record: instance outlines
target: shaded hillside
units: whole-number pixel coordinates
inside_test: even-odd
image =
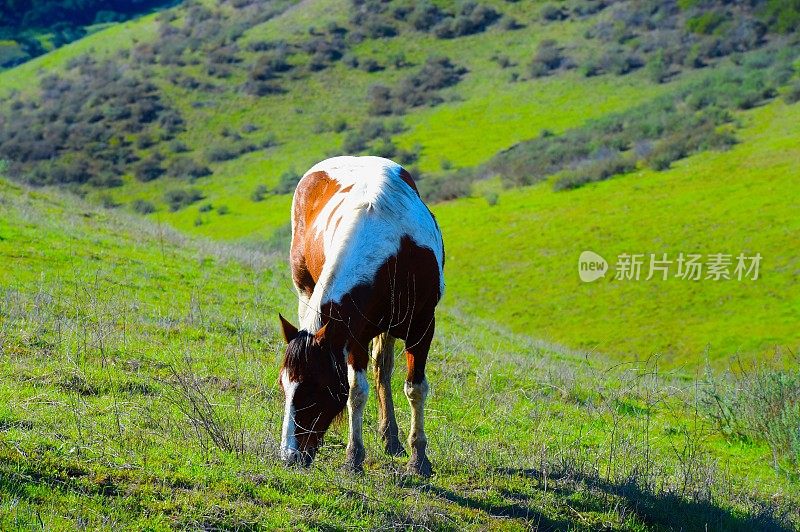
[[[132,1],[106,0],[72,0],[57,2],[46,0],[30,0],[18,1],[6,0],[0,3],[0,70],[17,65],[83,37],[91,30],[97,30],[100,26],[120,22],[158,7],[174,3],[166,0],[136,0]]]

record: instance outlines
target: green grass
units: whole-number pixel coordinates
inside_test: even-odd
[[[277,310],[288,313],[296,306],[283,259],[244,248],[184,237],[170,230],[45,191],[30,191],[0,180],[0,200],[6,213],[0,222],[0,301],[0,521],[2,528],[213,528],[422,527],[447,529],[612,528],[623,530],[723,528],[727,529],[780,528],[783,512],[796,523],[797,479],[783,469],[772,469],[769,449],[762,442],[729,441],[715,433],[710,420],[694,411],[698,381],[689,375],[661,370],[659,359],[620,367],[543,345],[447,307],[440,311],[429,376],[433,391],[428,404],[427,427],[436,475],[429,482],[403,475],[404,460],[384,457],[375,430],[376,406],[371,398],[366,417],[368,457],[364,476],[340,473],[347,426],[334,426],[316,463],[307,471],[287,470],[275,458],[283,401],[275,380],[283,346],[277,335]],[[410,416],[401,391],[402,370],[395,377],[395,397],[402,431]],[[208,419],[225,444],[215,445],[200,421]]]
[[[661,173],[648,170],[567,192],[553,192],[548,182],[521,190],[500,191],[497,206],[491,206],[481,197],[436,206],[434,210],[442,226],[448,251],[448,285],[454,301],[470,312],[505,323],[514,330],[593,351],[642,359],[659,352],[672,364],[692,364],[725,359],[734,355],[765,355],[775,349],[798,349],[797,317],[800,313],[800,302],[794,289],[799,263],[794,248],[800,226],[794,213],[798,206],[797,129],[800,107],[777,102],[739,116],[746,126],[739,134],[741,142],[727,152],[707,152],[677,163],[673,169]],[[757,281],[689,281],[675,278],[632,281],[614,280],[616,258],[621,253],[668,254],[674,259],[681,253],[763,254],[760,277]],[[577,259],[583,250],[594,250],[611,263],[606,277],[590,284],[579,281]],[[492,190],[492,183],[483,183],[485,190]]]

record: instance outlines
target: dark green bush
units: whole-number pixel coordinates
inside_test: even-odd
[[[198,189],[192,188],[190,189],[176,189],[170,190],[165,193],[164,198],[169,207],[170,211],[175,212],[204,198],[203,193]]]
[[[447,15],[437,6],[427,1],[423,1],[415,4],[414,8],[407,20],[411,24],[413,28],[419,31],[429,31],[441,21]]]
[[[209,149],[206,154],[206,159],[210,162],[220,162],[234,159],[239,156],[239,151],[232,147],[222,146],[216,146]]]
[[[284,194],[293,193],[298,183],[302,176],[292,169],[283,173],[279,178],[278,183],[273,190],[273,194]]]
[[[268,188],[262,184],[257,186],[250,196],[252,201],[257,202],[263,201],[268,193]]]
[[[489,6],[481,5],[467,0],[461,7],[457,14],[442,19],[434,28],[434,33],[437,37],[446,39],[469,35],[483,31],[499,19],[500,15],[495,9]]]
[[[560,21],[568,18],[568,13],[563,9],[555,5],[551,4],[546,4],[541,11],[541,18],[545,21]]]
[[[139,163],[134,170],[134,175],[137,180],[145,182],[159,178],[165,171],[159,159],[151,156],[151,157]]]
[[[167,171],[167,174],[173,177],[186,178],[193,180],[198,178],[207,176],[213,174],[210,168],[188,157],[176,157],[170,161]]]
[[[138,199],[132,202],[131,206],[134,212],[138,213],[143,215],[152,213],[156,211],[155,205],[151,202],[146,200]]]
[[[795,80],[788,88],[783,95],[783,99],[789,104],[793,104],[800,101],[800,80]]]
[[[554,185],[554,189],[558,191],[577,188],[591,182],[595,182],[605,180],[616,175],[624,174],[633,171],[636,167],[635,161],[628,157],[619,154],[615,154],[606,158],[585,163],[574,170],[568,172],[555,181]]]
[[[424,175],[420,176],[417,182],[417,186],[421,196],[425,201],[434,202],[452,200],[461,197],[469,196],[471,189],[471,185],[475,178],[470,169],[461,169],[455,172],[444,174],[438,174]]]
[[[370,113],[374,115],[400,114],[408,108],[426,105],[435,105],[443,101],[438,91],[444,88],[457,84],[466,72],[464,68],[454,64],[446,57],[429,57],[425,64],[418,72],[402,80],[397,86],[391,89],[382,85],[373,85],[369,90]]]
[[[543,41],[538,45],[537,50],[529,66],[529,72],[532,77],[540,77],[545,76],[562,66],[565,58],[556,42],[548,39]]]

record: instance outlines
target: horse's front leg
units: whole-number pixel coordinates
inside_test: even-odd
[[[421,334],[421,338],[415,342],[406,342],[406,353],[408,369],[407,378],[404,387],[405,394],[411,407],[411,427],[408,438],[408,443],[411,450],[411,457],[408,464],[409,472],[427,477],[432,474],[432,466],[426,454],[427,440],[424,428],[424,407],[429,388],[425,373],[425,367],[428,353],[433,336],[434,324],[432,317],[430,323]]]
[[[365,450],[363,440],[363,415],[368,396],[368,385],[366,377],[366,363],[360,370],[352,364],[348,364],[348,374],[349,392],[347,406],[349,418],[349,435],[346,456],[345,468],[358,472],[363,471],[363,463],[365,456]]]

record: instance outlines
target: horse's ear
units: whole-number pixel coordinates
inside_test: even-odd
[[[286,343],[290,342],[298,336],[298,329],[293,325],[289,322],[279,313],[279,318],[281,323],[282,329],[282,333]]]
[[[319,343],[324,337],[327,326],[326,322],[315,334],[315,341]]]

